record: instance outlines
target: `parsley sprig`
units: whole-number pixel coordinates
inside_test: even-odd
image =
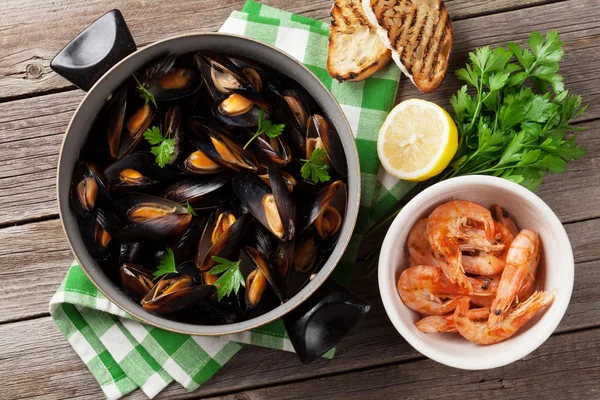
[[[152,103],[156,109],[157,105],[154,97],[139,81],[135,76],[136,75],[132,75],[137,84],[136,88],[144,98],[146,104]]]
[[[264,133],[266,135],[270,138],[275,138],[282,134],[285,124],[274,124],[269,120],[264,118],[264,111],[261,107],[259,114],[258,125],[258,130],[249,141],[245,144],[243,148],[246,149],[250,144],[253,141],[260,135]]]
[[[218,256],[213,256],[212,258],[217,264],[209,272],[209,274],[217,275],[221,275],[214,284],[217,288],[218,299],[219,301],[233,292],[238,293],[240,286],[245,287],[245,282],[239,268],[240,262],[239,260],[234,262]]]
[[[329,173],[328,174],[329,165],[327,162],[327,155],[325,150],[320,148],[316,148],[312,153],[309,160],[301,159],[304,163],[301,169],[301,174],[304,179],[311,179],[314,183],[325,182],[329,181],[331,179]]]
[[[564,88],[563,77],[558,73],[560,61],[564,54],[561,41],[556,30],[544,36],[533,30],[528,41],[528,48],[523,48],[515,43],[493,49],[482,47],[469,54],[470,63],[456,72],[457,77],[467,83],[450,99],[460,136],[459,149],[453,161],[439,180],[461,175],[483,174],[499,176],[520,184],[534,191],[538,188],[547,172],[560,173],[565,171],[567,162],[581,158],[585,155],[585,151],[575,143],[575,136],[565,137],[567,131],[579,130],[570,125],[569,121],[583,113],[587,107],[581,107],[581,97],[569,94]],[[468,91],[473,88],[474,96]]]
[[[157,267],[157,270],[153,272],[154,280],[156,280],[162,276],[168,274],[173,273],[177,273],[175,262],[175,257],[173,252],[171,248],[167,248],[162,258],[160,263]]]
[[[152,145],[151,151],[155,156],[157,165],[162,168],[172,160],[175,147],[175,140],[167,136],[163,136],[160,130],[156,125],[151,128],[148,128],[143,134],[145,139]]]

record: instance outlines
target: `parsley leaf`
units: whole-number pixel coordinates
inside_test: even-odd
[[[160,263],[157,267],[157,270],[153,272],[154,280],[155,280],[164,275],[172,273],[177,273],[175,262],[175,257],[173,252],[171,248],[167,248],[162,258]]]
[[[245,287],[245,281],[239,269],[240,262],[239,260],[234,262],[218,256],[213,256],[212,258],[217,264],[209,272],[209,274],[217,275],[221,275],[214,284],[217,288],[218,299],[219,301],[224,297],[228,296],[233,292],[238,293],[240,286]]]
[[[135,76],[136,75],[132,75],[137,84],[136,88],[144,98],[146,104],[152,103],[156,109],[157,105],[154,97],[139,81]]]
[[[309,179],[316,183],[329,181],[331,179],[328,171],[329,165],[327,162],[327,155],[324,149],[316,148],[312,153],[310,159],[308,160],[303,159],[304,164],[301,169],[301,174],[304,179]]]
[[[156,145],[163,141],[163,137],[159,128],[156,126],[151,127],[153,128],[148,128],[143,134],[145,139],[152,145]]]
[[[261,108],[259,113],[258,126],[257,132],[253,135],[251,139],[245,144],[243,148],[246,149],[254,139],[256,139],[259,135],[264,133],[266,135],[270,138],[275,138],[282,134],[286,124],[273,124],[270,120],[264,119],[264,110]]]
[[[189,202],[189,199],[186,203],[187,212],[193,216],[193,217],[197,217],[197,214]]]
[[[143,134],[145,139],[152,145],[151,151],[155,156],[156,163],[162,168],[172,160],[175,148],[175,140],[162,135],[159,128],[155,126],[151,128],[148,128]]]

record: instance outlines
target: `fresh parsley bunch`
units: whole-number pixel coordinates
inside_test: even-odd
[[[575,135],[566,139],[566,131],[579,130],[570,125],[570,121],[584,112],[587,107],[581,107],[581,97],[568,94],[564,88],[563,79],[559,72],[559,62],[564,55],[563,44],[555,30],[545,37],[533,30],[528,41],[528,49],[513,43],[491,50],[487,45],[469,54],[470,63],[456,72],[457,77],[467,83],[450,99],[459,133],[459,149],[452,163],[436,181],[460,175],[482,174],[498,176],[520,184],[534,191],[539,187],[546,172],[561,173],[565,171],[567,162],[581,158],[586,154],[575,142]]]

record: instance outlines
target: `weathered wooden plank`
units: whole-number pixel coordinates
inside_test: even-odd
[[[87,25],[109,10],[117,7],[122,11],[138,45],[144,45],[163,38],[193,31],[216,31],[232,11],[241,9],[245,0],[198,0],[181,2],[181,6],[175,6],[176,2],[148,2],[141,0],[130,1],[78,0],[69,3],[68,7],[60,2],[7,0],[3,2],[3,9],[0,15],[0,30],[2,34],[3,53],[0,57],[0,98],[28,95],[68,87],[69,83],[58,76],[49,68],[49,62],[58,51]],[[543,3],[548,0],[498,0],[494,2],[485,1],[450,0],[447,4],[452,17],[457,20],[494,11]],[[328,20],[331,2],[327,0],[312,0],[297,2],[285,0],[268,0],[263,3],[320,20]]]
[[[304,398],[308,392],[311,399],[355,399],[378,398],[427,399],[479,399],[483,397],[498,399],[522,399],[541,398],[546,399],[567,398],[591,399],[600,397],[598,382],[600,378],[600,329],[589,331],[553,336],[535,352],[522,360],[506,367],[482,371],[464,371],[447,367],[430,360],[421,360],[346,374],[320,378],[284,385],[258,389],[221,397],[225,399],[293,399]]]

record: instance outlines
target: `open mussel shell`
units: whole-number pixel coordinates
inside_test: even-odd
[[[315,148],[322,148],[324,149],[331,164],[337,173],[344,179],[347,177],[347,164],[343,147],[337,131],[330,125],[325,118],[315,113],[307,119],[306,159],[310,159],[310,157]]]
[[[197,284],[192,276],[186,273],[173,276],[167,275],[159,280],[145,297],[141,300],[141,305],[148,311],[160,314],[169,314],[173,312],[191,307],[211,296],[215,292],[216,288],[211,285],[203,285]]]
[[[195,62],[205,78],[205,82],[209,92],[215,101],[220,102],[232,94],[238,94],[243,96],[267,111],[269,106],[261,92],[264,85],[262,71],[249,65],[237,65],[231,58],[213,53],[207,52],[203,54],[199,53],[195,56]]]
[[[251,147],[259,160],[262,164],[272,163],[280,167],[284,166],[292,161],[292,153],[290,148],[285,139],[281,135],[274,138],[271,138],[261,135],[252,140]],[[248,140],[253,136],[252,132],[248,132]]]
[[[116,94],[107,107],[106,116],[108,122],[107,129],[107,140],[109,152],[112,158],[121,158],[131,153],[143,138],[143,133],[150,125],[155,115],[156,111],[153,105],[147,104],[140,99],[133,96],[128,96],[128,87],[124,86]]]
[[[174,65],[177,58],[177,54],[169,54],[151,62],[144,68],[143,72],[139,78],[145,87],[151,87],[154,83],[168,72]]]
[[[264,114],[263,119],[269,119],[270,115],[250,100],[240,94],[234,93],[222,101],[216,103],[213,109],[213,114],[222,124],[240,127],[257,127],[260,117],[261,109]]]
[[[119,255],[119,264],[135,264],[150,267],[154,267],[159,265],[165,253],[165,248],[161,246],[157,246],[156,243],[144,242],[123,242],[120,244]]]
[[[110,255],[114,247],[115,237],[120,233],[119,229],[120,225],[119,219],[113,214],[98,207],[94,215],[87,217],[80,217],[79,221],[82,237],[91,256],[97,260],[106,260]]]
[[[105,183],[105,178],[102,173],[98,171],[96,167],[92,164],[88,164],[84,162],[80,162],[76,167],[72,179],[70,191],[70,203],[77,214],[83,217],[89,217],[95,210],[99,201],[99,196],[103,195],[109,198],[108,192]]]
[[[222,188],[231,181],[231,175],[226,173],[203,179],[184,179],[173,184],[164,189],[162,193],[163,197],[177,203],[186,203],[188,200],[191,204],[200,203],[207,197],[210,196],[216,191]]]
[[[293,239],[296,231],[296,208],[291,194],[287,187],[286,183],[279,170],[274,164],[269,164],[268,169],[269,181],[270,185],[279,215],[282,221],[286,241]]]
[[[268,256],[263,254],[256,249],[249,246],[244,246],[244,250],[248,256],[254,268],[260,270],[262,275],[264,276],[273,290],[276,296],[282,301],[284,300],[284,292],[281,288],[281,283],[278,281],[273,267],[269,261]],[[245,290],[248,291],[248,286]]]
[[[282,189],[277,191],[279,198],[275,196],[275,192],[257,176],[248,172],[240,172],[234,176],[232,183],[233,189],[236,195],[260,223],[280,239],[286,241],[292,239],[295,232],[295,211],[290,193],[281,178],[276,185],[281,185]],[[289,197],[288,201],[279,201],[285,198],[285,194]],[[272,187],[275,182],[271,179]]]
[[[319,240],[319,248],[323,251],[328,251],[333,249],[338,240],[345,215],[347,206],[347,187],[343,184],[337,191],[329,203],[313,222],[313,224]]]
[[[224,129],[219,130],[214,123],[207,123],[205,119],[193,117],[188,121],[188,125],[195,135],[191,143],[206,156],[215,163],[229,169],[237,171],[243,170],[258,171],[258,163],[255,157],[248,151],[243,149],[241,145],[234,140],[231,136],[224,132]]]
[[[154,186],[159,182],[155,179],[157,174],[155,160],[155,156],[149,152],[135,152],[109,165],[104,172],[111,192],[142,191],[150,188]]]
[[[306,122],[302,123],[296,118],[302,118],[302,111],[299,110],[293,111],[286,100],[285,95],[281,93],[273,86],[269,86],[268,90],[268,94],[270,101],[273,105],[271,112],[272,118],[276,121],[280,121],[285,122],[285,127],[282,136],[286,137],[299,155],[304,159],[306,152]],[[301,114],[297,117],[297,113]]]
[[[296,239],[295,246],[292,253],[291,260],[291,268],[288,269],[288,273],[286,281],[286,298],[291,298],[303,288],[312,278],[312,277],[326,261],[329,256],[329,252],[322,251],[319,247],[318,240],[313,229],[309,229]]]
[[[144,85],[154,97],[156,101],[167,101],[176,100],[196,93],[202,85],[202,76],[194,68],[180,67],[176,65],[177,56],[172,54],[165,57],[154,62],[145,69],[142,79]]]
[[[248,227],[251,217],[249,214],[243,214],[232,224],[218,236],[214,242],[212,240],[219,214],[215,213],[206,226],[199,244],[196,259],[196,267],[203,272],[209,272],[216,264],[212,257],[216,256],[229,259],[240,250],[240,245]]]
[[[307,364],[325,353],[338,343],[360,320],[371,308],[370,303],[358,296],[342,285],[330,278],[305,301],[296,308],[283,317],[285,327],[290,340],[301,362]]]
[[[340,190],[346,191],[346,186],[344,182],[340,181],[335,181],[322,188],[315,196],[312,202],[310,202],[298,212],[299,219],[298,220],[298,230],[300,233],[305,231],[308,227],[312,225],[315,221],[327,208],[333,199]]]
[[[126,263],[122,265],[120,269],[121,281],[124,288],[128,295],[137,301],[139,301],[147,295],[154,285],[152,273],[140,265]]]
[[[115,200],[123,216],[130,224],[128,225],[119,232],[119,240],[126,241],[162,241],[171,236],[175,236],[184,232],[189,225],[192,219],[192,215],[188,213],[186,207],[172,201],[163,198],[140,193],[128,193],[120,196]]]

